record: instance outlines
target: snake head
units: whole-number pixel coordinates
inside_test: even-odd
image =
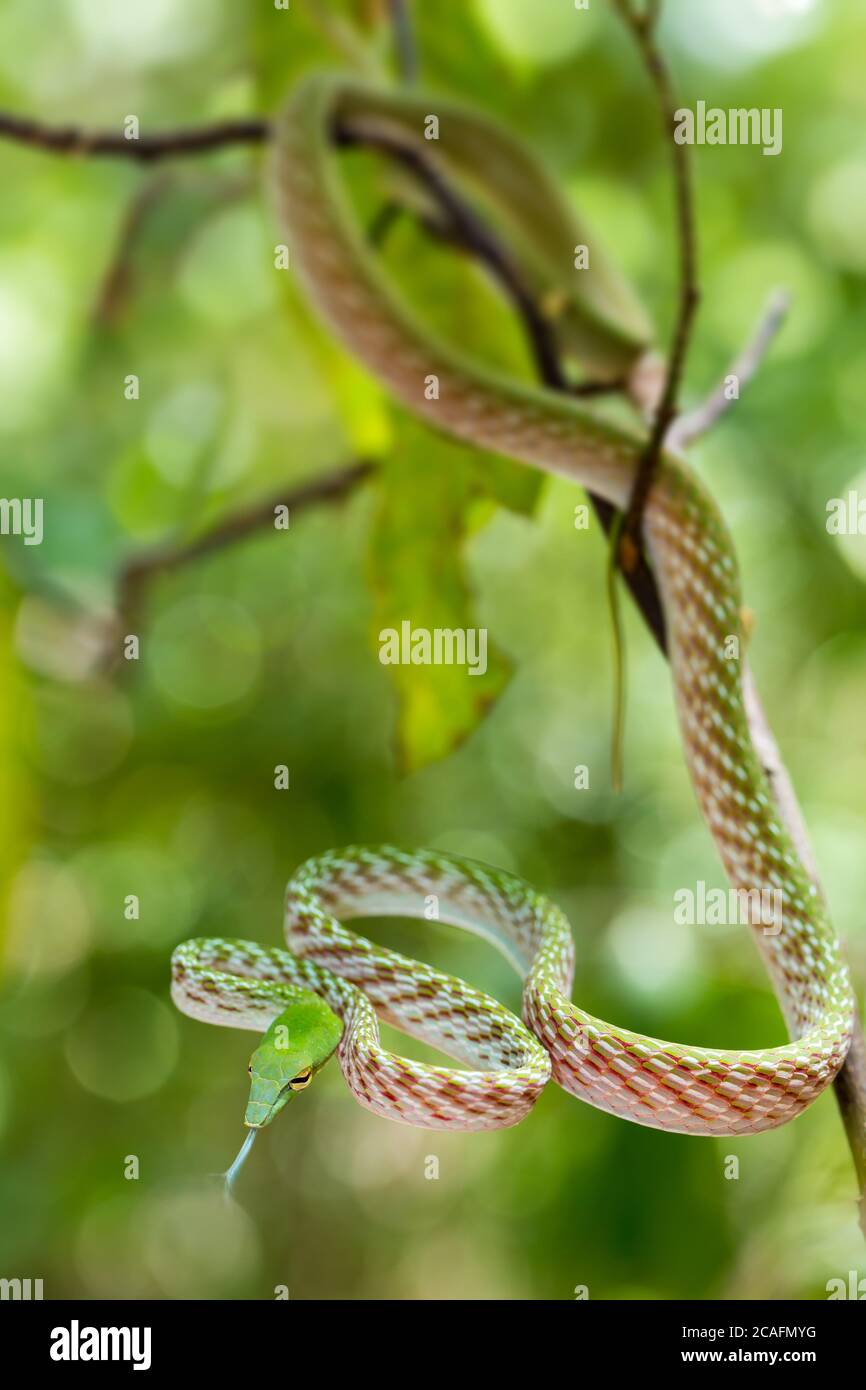
[[[316,994],[298,990],[299,998],[274,1019],[251,1057],[249,1066],[250,1090],[244,1121],[247,1127],[257,1129],[269,1124],[296,1093],[307,1088],[316,1072],[329,1060],[341,1038],[343,1026],[340,1020]]]

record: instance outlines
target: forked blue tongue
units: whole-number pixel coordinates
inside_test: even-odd
[[[250,1128],[237,1155],[224,1175],[225,1195],[231,1199],[234,1184],[247,1157],[257,1134],[258,1130],[254,1128]]]

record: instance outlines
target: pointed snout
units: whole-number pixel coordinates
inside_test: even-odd
[[[246,1127],[255,1129],[264,1127],[272,1121],[291,1097],[293,1093],[288,1086],[283,1087],[277,1082],[254,1077],[245,1112],[244,1123]]]

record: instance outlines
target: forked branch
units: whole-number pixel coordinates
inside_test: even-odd
[[[679,390],[700,293],[698,282],[696,231],[688,146],[675,141],[676,104],[669,70],[656,40],[656,33],[661,11],[660,0],[648,0],[643,9],[638,9],[632,0],[613,0],[615,7],[634,36],[643,62],[654,88],[666,142],[669,148],[674,185],[679,269],[678,310],[664,381],[623,525],[619,546],[619,562],[626,575],[636,564],[641,551],[640,538],[643,513],[664,443],[676,413]]]
[[[674,420],[664,442],[666,447],[679,452],[711,428],[739,397],[741,390],[754,378],[783,323],[790,305],[790,299],[786,292],[777,290],[770,296],[753,337],[731,365],[724,381],[698,407]]]

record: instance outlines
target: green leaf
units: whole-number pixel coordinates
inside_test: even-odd
[[[375,596],[374,641],[381,660],[385,631],[400,632],[407,621],[413,629],[484,632],[475,649],[467,642],[468,656],[486,655],[486,662],[476,659],[478,674],[471,674],[468,664],[387,664],[399,701],[396,736],[397,758],[402,769],[410,772],[448,754],[473,731],[506,683],[510,665],[479,625],[465,571],[465,545],[474,506],[481,491],[480,455],[431,433],[404,413],[395,411],[393,451],[381,470],[381,491],[371,536],[370,572]]]

